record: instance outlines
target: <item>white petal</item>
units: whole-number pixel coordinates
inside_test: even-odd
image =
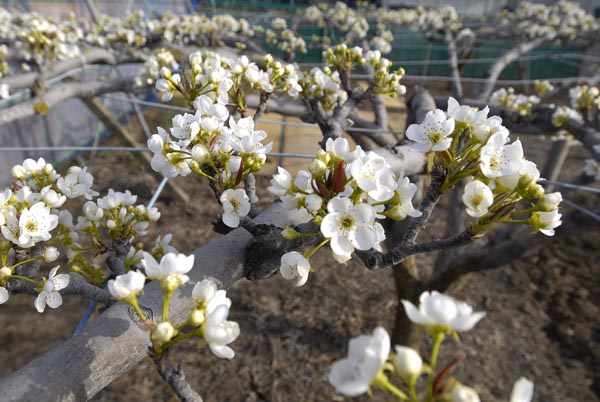
[[[39,313],[43,313],[45,308],[46,302],[46,292],[42,291],[35,300],[34,305],[36,309]]]
[[[7,290],[3,287],[0,286],[0,304],[2,304],[6,302],[9,298],[9,294]]]
[[[521,376],[515,383],[511,395],[509,402],[530,402],[533,398],[534,387],[534,383],[525,378]]]
[[[62,296],[57,292],[52,292],[46,295],[46,302],[49,307],[53,308],[57,308],[62,305],[63,301],[62,300]]]
[[[414,304],[406,300],[402,300],[402,303],[405,309],[406,314],[411,321],[417,324],[424,325],[431,325],[432,321],[428,317],[424,315],[418,310]]]
[[[59,290],[63,289],[67,287],[70,281],[70,277],[69,274],[60,274],[55,276],[52,280],[54,283],[54,290]]]
[[[231,360],[235,355],[235,353],[230,347],[226,346],[208,344],[210,349],[217,357]]]

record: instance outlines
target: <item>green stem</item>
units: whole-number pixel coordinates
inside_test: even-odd
[[[169,303],[171,300],[171,296],[173,296],[173,292],[171,292],[165,289],[165,299],[163,302],[163,310],[162,321],[169,321]]]
[[[309,259],[322,247],[330,241],[329,237],[317,245],[310,253],[306,255],[307,260],[311,260]]]
[[[41,282],[39,282],[34,280],[30,278],[19,275],[11,275],[7,278],[12,279],[17,279],[32,283],[33,284],[37,286],[35,287],[42,287],[45,285]]]
[[[411,397],[412,401],[415,402],[419,402],[419,400],[418,396],[416,392],[416,382],[418,377],[416,376],[411,376],[408,381],[407,383]]]
[[[38,256],[36,257],[30,258],[19,262],[17,263],[12,266],[13,269],[16,268],[21,265],[43,258],[42,256]]]
[[[429,375],[428,386],[428,390],[426,400],[428,402],[432,401],[434,384],[436,373],[436,368],[438,356],[441,344],[444,340],[445,334],[442,330],[437,330],[434,336],[434,344],[432,350],[430,365],[431,369],[431,373]]]
[[[134,296],[129,299],[131,300],[123,300],[132,306],[142,321],[146,322],[148,319],[144,313],[139,306],[137,299],[137,298],[134,294]]]
[[[405,401],[409,401],[409,397],[406,394],[390,383],[386,375],[382,369],[376,376],[372,382],[373,386],[383,389],[388,391],[394,395],[400,400]]]

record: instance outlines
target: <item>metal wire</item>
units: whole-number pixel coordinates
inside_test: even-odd
[[[593,212],[586,208],[582,207],[575,203],[566,199],[563,199],[562,202],[563,203],[576,210],[598,221],[600,221],[600,215],[597,214]]]
[[[600,194],[600,188],[596,188],[592,187],[573,184],[569,183],[553,181],[549,180],[538,180],[539,183],[543,185],[545,184],[554,185],[554,186],[584,191],[593,193]]]

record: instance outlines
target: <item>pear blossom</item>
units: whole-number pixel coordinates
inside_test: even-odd
[[[441,327],[448,330],[452,330],[460,332],[467,331],[473,328],[475,324],[485,316],[485,312],[473,312],[473,308],[464,302],[460,302],[451,297],[436,291],[431,292],[425,291],[420,296],[418,309],[412,302],[405,300],[401,300],[407,315],[412,322],[429,327]]]
[[[280,274],[287,280],[296,280],[296,286],[303,286],[307,281],[311,267],[309,261],[301,254],[295,251],[292,251],[284,254],[281,258]]]
[[[375,214],[375,209],[370,205],[363,203],[354,206],[350,199],[337,196],[329,201],[327,207],[328,213],[323,219],[320,226],[321,231],[324,236],[331,239],[330,245],[333,252],[338,255],[344,256],[348,256],[353,252],[355,248],[361,250],[367,250],[373,247],[377,241],[377,234],[374,228]]]
[[[375,378],[381,371],[390,354],[390,339],[386,330],[381,327],[376,327],[371,336],[363,335],[351,339],[349,343],[349,349],[347,357],[334,363],[329,373],[328,379],[330,383],[335,389],[339,393],[346,396],[357,396],[366,393],[369,389],[371,384]]]
[[[282,196],[286,194],[289,190],[292,184],[292,177],[290,173],[285,169],[279,166],[278,167],[278,173],[274,175],[271,181],[271,185],[267,189],[273,194],[277,196]]]
[[[48,262],[52,262],[56,260],[59,256],[59,252],[57,248],[52,246],[48,246],[50,247],[45,247],[42,256],[43,254],[44,261]]]
[[[15,210],[13,210],[9,213],[5,214],[6,220],[6,226],[1,227],[2,234],[8,239],[20,247],[27,248],[31,247],[38,242],[49,240],[51,237],[50,231],[56,227],[58,223],[58,216],[51,214],[50,211],[43,202],[38,202],[30,208],[24,208],[20,216],[17,221]]]
[[[396,182],[394,176],[385,159],[373,152],[368,152],[362,157],[355,160],[352,164],[350,170],[352,176],[356,182],[356,184],[372,198],[376,201],[384,201],[389,199],[393,196],[396,186]]]
[[[517,140],[511,144],[505,145],[508,139],[504,133],[498,132],[490,137],[485,146],[481,149],[480,166],[482,173],[489,178],[494,178],[512,175],[518,172],[522,166],[523,162],[523,150],[520,140]]]
[[[349,143],[347,139],[341,137],[336,139],[328,138],[326,142],[326,152],[331,152],[335,156],[345,161],[349,164],[353,162],[356,159],[361,157],[365,154],[361,147],[357,146],[353,151],[350,151]]]
[[[53,189],[52,189],[50,185],[43,188],[40,193],[41,198],[48,207],[55,208],[59,208],[63,205],[67,198],[65,195],[60,194]]]
[[[120,275],[115,278],[108,281],[108,289],[112,296],[118,300],[123,300],[133,296],[135,296],[143,290],[146,278],[144,274],[138,271],[132,270],[126,274]]]
[[[549,193],[545,194],[543,198],[540,201],[538,205],[540,207],[545,211],[550,211],[558,209],[559,204],[562,202],[562,194],[559,192],[555,192],[553,193]]]
[[[466,211],[469,216],[477,218],[481,217],[488,213],[488,209],[493,203],[493,194],[491,189],[486,185],[480,181],[474,180],[467,184],[462,198],[463,202],[467,207]]]
[[[62,303],[62,297],[59,292],[61,290],[67,287],[71,277],[67,274],[56,274],[60,266],[56,266],[50,271],[48,280],[44,284],[43,290],[39,294],[34,303],[35,307],[40,314],[45,310],[45,306],[47,305],[52,308],[58,308]]]
[[[194,255],[187,256],[184,254],[166,253],[161,259],[160,264],[156,261],[152,255],[144,251],[141,263],[144,268],[146,276],[150,279],[160,279],[163,286],[170,284],[176,287],[187,282],[189,278],[186,274],[193,268],[194,260]]]
[[[246,217],[250,211],[250,201],[244,189],[227,189],[221,194],[220,200],[224,208],[223,221],[227,226],[234,228],[239,226],[240,217]]]
[[[421,216],[423,213],[413,207],[412,200],[417,190],[417,186],[413,183],[411,183],[408,177],[401,176],[397,182],[394,198],[392,200],[392,208],[385,214],[390,218],[396,220],[402,220],[406,218],[406,216],[417,217]]]
[[[588,176],[592,176],[596,181],[600,181],[600,166],[596,160],[589,158],[584,161],[585,165],[584,166],[584,174]]]
[[[157,80],[155,86],[156,90],[162,93],[161,99],[163,102],[167,102],[171,100],[176,89],[175,85],[181,84],[181,76],[178,74],[173,74],[169,79],[161,78]],[[165,76],[163,73],[163,69],[166,67],[162,67],[161,70],[161,75]]]
[[[452,390],[451,395],[451,402],[480,402],[480,398],[475,390],[469,387],[460,384],[456,384]]]
[[[479,125],[486,121],[489,110],[488,106],[481,110],[465,105],[460,105],[456,99],[450,96],[448,100],[447,112],[449,116],[450,116],[457,122],[463,123],[472,127]]]
[[[531,217],[529,219],[531,225],[537,230],[548,236],[552,236],[556,233],[554,229],[562,224],[562,222],[560,219],[562,215],[558,213],[558,208],[550,211],[539,211],[533,212]]]
[[[494,181],[495,184],[509,191],[514,190],[520,183],[522,184],[526,182],[531,183],[535,183],[540,177],[540,173],[535,163],[531,161],[523,159],[521,168],[514,174],[505,176],[497,177]]]
[[[239,336],[240,332],[238,323],[231,321],[227,321],[231,300],[227,298],[225,290],[218,290],[208,302],[206,309],[206,318],[203,324],[204,328],[204,338],[207,342],[212,352],[219,358],[232,359],[235,355],[234,351],[227,345],[234,341]]]
[[[406,131],[406,137],[417,143],[412,145],[412,149],[419,152],[440,151],[444,151],[450,147],[452,140],[450,136],[453,132],[455,128],[455,121],[453,117],[448,118],[442,110],[436,109],[435,111],[431,111],[426,114],[425,118],[421,124],[411,124]]]
[[[56,185],[61,192],[67,197],[72,199],[78,197],[83,196],[88,200],[90,200],[99,194],[91,189],[94,179],[92,175],[88,172],[86,167],[82,168],[76,166],[72,166],[67,170],[67,174],[57,179]]]
[[[192,298],[195,300],[199,300],[207,303],[214,298],[217,292],[217,286],[211,279],[205,279],[196,283],[193,288],[192,293]]]
[[[521,377],[515,382],[510,398],[509,402],[531,402],[533,398],[534,388],[534,383],[525,378]]]
[[[410,379],[412,377],[420,375],[423,366],[423,362],[421,357],[417,351],[409,347],[398,345],[394,345],[395,355],[393,362],[396,374],[405,381]]]
[[[171,134],[180,141],[179,144],[185,146],[191,142],[200,131],[200,125],[195,116],[188,113],[176,115],[172,119],[172,124],[173,126],[170,130]]]

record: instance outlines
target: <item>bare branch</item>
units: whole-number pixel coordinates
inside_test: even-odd
[[[175,368],[169,360],[168,351],[162,357],[152,356],[152,359],[160,375],[169,385],[174,391],[179,399],[183,402],[203,402],[202,398],[191,386],[187,381],[183,370],[181,360]]]
[[[458,64],[458,60],[456,44],[455,39],[449,31],[445,31],[444,40],[448,57],[450,72],[452,78],[453,90],[454,95],[460,99],[462,99],[463,95],[463,91]]]
[[[519,44],[508,51],[495,61],[490,70],[488,78],[478,99],[482,101],[487,101],[494,88],[495,85],[498,78],[504,69],[511,63],[518,59],[522,55],[527,53],[544,43],[547,39],[544,37],[540,37],[528,42]]]

